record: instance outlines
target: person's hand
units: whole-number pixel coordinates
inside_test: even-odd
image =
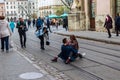
[[[22,24],[20,27],[21,28],[23,28]]]
[[[10,30],[10,36],[12,36],[12,32]]]

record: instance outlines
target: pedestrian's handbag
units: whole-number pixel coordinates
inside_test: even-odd
[[[24,30],[27,31],[28,31],[28,29],[25,25]]]
[[[46,41],[46,45],[50,45],[50,42],[48,41]]]
[[[21,26],[23,31],[26,31],[24,32],[28,31],[28,28],[26,26],[22,25]]]

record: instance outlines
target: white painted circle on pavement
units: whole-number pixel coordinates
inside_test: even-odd
[[[27,72],[29,73],[24,73],[18,76],[21,78],[24,79],[37,79],[43,77],[43,74],[35,72]]]

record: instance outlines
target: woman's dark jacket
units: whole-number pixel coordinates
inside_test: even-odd
[[[113,23],[111,18],[110,18],[107,20],[106,18],[105,22],[104,27],[108,29],[112,29],[113,27],[112,23]]]

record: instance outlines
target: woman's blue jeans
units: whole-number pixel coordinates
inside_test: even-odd
[[[6,47],[6,50],[9,50],[9,36],[1,38],[1,48],[4,52],[4,47]]]

